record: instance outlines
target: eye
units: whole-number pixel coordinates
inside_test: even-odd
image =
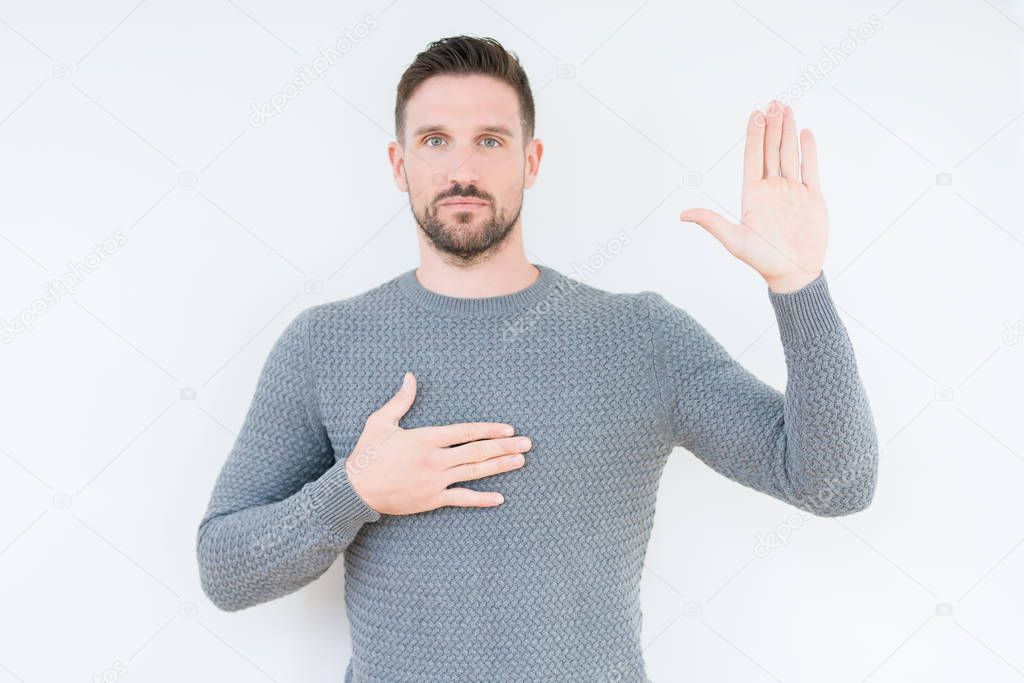
[[[430,139],[435,139],[442,140],[441,136],[434,135],[425,139],[425,143],[426,142],[428,147],[435,147],[438,145],[433,145],[429,144]]]
[[[484,141],[490,140],[496,142],[497,144],[492,146],[492,148],[497,148],[495,147],[501,146],[501,142],[495,138],[491,137],[489,137],[484,139]]]

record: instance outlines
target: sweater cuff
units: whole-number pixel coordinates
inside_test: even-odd
[[[352,486],[345,468],[345,459],[338,461],[317,480],[309,484],[309,495],[314,512],[327,529],[335,533],[347,534],[356,531],[364,522],[377,522],[382,515],[368,505]]]
[[[819,276],[796,291],[780,293],[768,289],[769,297],[775,313],[782,341],[805,340],[842,328],[843,325],[830,293],[823,269]]]

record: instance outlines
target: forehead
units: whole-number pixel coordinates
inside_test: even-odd
[[[411,136],[424,127],[442,127],[455,133],[465,132],[472,133],[482,128],[492,126],[505,126],[518,137],[522,134],[521,129],[519,101],[515,90],[508,84],[493,77],[476,74],[464,75],[445,74],[431,77],[418,86],[406,104],[405,118],[406,128]]]

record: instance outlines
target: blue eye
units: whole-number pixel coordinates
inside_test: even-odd
[[[436,145],[430,144],[430,141],[435,139],[443,142],[444,141],[442,137],[437,135],[432,135],[434,136],[430,136],[424,140],[425,144],[429,147],[438,147],[441,145]],[[502,145],[501,141],[497,139],[492,137],[487,137],[489,138],[484,138],[484,142],[488,141],[492,141],[496,143],[495,145],[484,145],[493,149],[501,146]]]

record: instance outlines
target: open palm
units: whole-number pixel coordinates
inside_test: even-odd
[[[743,171],[740,224],[735,224],[710,209],[688,209],[680,214],[681,220],[697,223],[719,240],[729,252],[755,269],[765,280],[773,292],[795,291],[813,280],[821,273],[828,239],[828,213],[821,191],[815,141],[810,129],[802,130],[798,146],[795,120],[792,110],[773,100],[765,113],[755,109],[748,119]]]

